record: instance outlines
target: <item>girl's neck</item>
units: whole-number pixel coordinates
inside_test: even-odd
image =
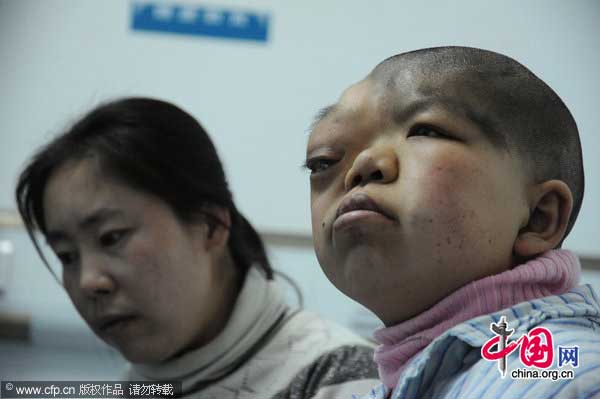
[[[387,387],[394,387],[403,369],[410,359],[416,355],[432,341],[449,329],[462,322],[481,315],[493,313],[502,309],[511,307],[518,303],[537,298],[565,293],[577,284],[580,274],[580,264],[576,256],[568,250],[553,250],[510,270],[469,283],[448,296],[429,309],[415,317],[393,326],[380,329],[375,332],[375,339],[381,344],[376,350],[374,359],[378,364],[381,378]]]

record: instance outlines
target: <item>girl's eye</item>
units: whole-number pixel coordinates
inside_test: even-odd
[[[129,231],[125,229],[121,229],[119,230],[113,230],[103,234],[100,237],[100,243],[102,247],[111,247],[115,246],[121,242],[127,233]]]
[[[311,174],[315,174],[326,170],[335,164],[337,161],[332,159],[320,158],[312,159],[306,162],[306,166],[311,172]]]
[[[439,129],[428,125],[417,125],[413,127],[409,133],[408,137],[417,136],[429,137],[434,138],[448,138],[449,136]]]

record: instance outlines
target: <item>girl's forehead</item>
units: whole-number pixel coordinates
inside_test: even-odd
[[[420,71],[409,70],[404,73],[399,73],[390,77],[370,75],[365,79],[351,86],[343,92],[339,100],[315,127],[310,137],[308,152],[325,142],[329,142],[340,134],[369,135],[376,131],[382,131],[406,124],[420,115],[440,116],[446,119],[463,121],[478,131],[496,148],[507,150],[507,144],[503,133],[505,126],[494,111],[494,99],[486,98],[486,89],[489,98],[489,89],[467,77],[451,74],[447,77],[439,76],[429,77]]]
[[[328,114],[328,121],[337,122],[341,120],[352,123],[362,120],[381,121],[385,119],[393,119],[396,123],[408,118],[422,109],[432,106],[445,109],[446,112],[459,114],[464,117],[471,117],[476,121],[488,120],[493,119],[494,108],[491,101],[484,99],[489,92],[475,83],[452,76],[447,78],[437,77],[430,78],[419,72],[407,71],[406,73],[395,75],[395,79],[377,79],[371,76],[351,86],[343,92],[339,100]]]

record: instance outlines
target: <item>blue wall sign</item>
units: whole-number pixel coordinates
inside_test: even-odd
[[[134,2],[132,8],[132,30],[162,32],[189,35],[214,37],[232,39],[266,42],[268,38],[269,14],[204,6],[182,5],[164,3],[140,2]]]

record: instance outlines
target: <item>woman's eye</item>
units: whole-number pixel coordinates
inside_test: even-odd
[[[313,174],[325,171],[325,170],[334,165],[337,161],[332,159],[321,158],[317,158],[317,159],[308,160],[306,163],[306,167],[311,171],[311,174]]]
[[[415,136],[420,136],[436,138],[448,138],[449,136],[440,130],[431,126],[425,125],[416,125],[409,133],[408,137]]]
[[[63,266],[69,266],[73,264],[76,260],[76,254],[73,252],[68,252],[64,251],[66,252],[57,252],[56,255],[59,260]]]
[[[113,230],[103,234],[100,237],[100,243],[102,247],[112,247],[120,243],[128,232],[128,230],[124,229],[118,230]]]

